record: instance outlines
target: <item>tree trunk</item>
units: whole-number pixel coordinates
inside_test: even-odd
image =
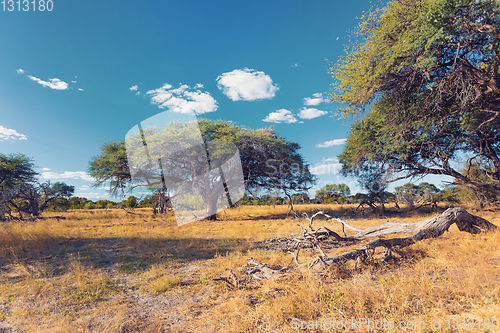
[[[479,233],[483,230],[488,230],[497,228],[497,227],[481,217],[475,216],[469,213],[464,209],[460,207],[453,208],[450,208],[441,214],[435,217],[415,223],[388,223],[363,230],[351,237],[358,240],[362,240],[367,238],[399,233],[412,233],[427,230],[432,231],[437,237],[443,234],[452,224],[456,224],[460,231],[464,231],[475,234]]]
[[[436,238],[440,236],[449,229],[451,225],[456,224],[459,230],[473,234],[477,234],[484,232],[498,230],[497,226],[482,218],[471,214],[461,207],[448,208],[446,211],[436,217],[415,223],[390,223],[379,226],[366,229],[359,232],[351,238],[360,240],[373,237],[399,233],[410,233],[415,232],[410,236],[401,238],[379,239],[373,241],[365,245],[361,248],[335,257],[329,257],[317,258],[309,265],[311,267],[320,262],[325,265],[330,265],[356,259],[367,255],[368,250],[374,250],[379,247],[384,247],[389,250],[395,247],[401,248],[409,246],[419,241],[431,238]]]
[[[216,216],[217,210],[217,203],[218,199],[217,196],[214,200],[214,198],[209,198],[207,204],[206,202],[206,206],[207,220],[213,221],[217,220],[217,214]]]
[[[167,213],[170,199],[165,193],[165,190],[158,190],[158,194],[155,194],[153,208],[153,213],[154,215],[159,214],[163,214]]]
[[[372,261],[376,247],[385,247],[387,255],[381,261],[386,261],[392,250],[396,251],[401,248],[409,246],[419,241],[426,239],[439,237],[454,224],[462,231],[474,234],[499,230],[499,227],[480,217],[471,214],[461,207],[457,207],[448,209],[438,216],[414,223],[388,223],[362,230],[354,228],[343,221],[329,216],[323,212],[317,212],[311,218],[307,217],[310,229],[302,228],[302,235],[270,239],[259,243],[271,250],[288,252],[293,255],[294,261],[299,267],[306,265],[310,268],[323,268],[327,266],[344,263],[350,260],[364,260],[369,257]],[[370,238],[390,235],[399,233],[411,233],[409,237],[395,238],[381,238],[371,241],[360,248],[337,256],[331,257],[325,254],[321,247],[328,240],[336,247],[352,244]],[[315,229],[312,228],[313,218],[318,215],[323,215],[330,219],[341,222],[344,226],[357,231],[356,235],[343,237],[323,226]],[[264,264],[260,264],[251,258],[252,277],[256,272],[260,272],[258,279],[264,278],[292,270],[289,266],[277,269],[271,269]],[[321,253],[311,263],[298,264],[298,251],[305,248],[314,249]],[[290,252],[294,250],[298,250],[297,254]]]

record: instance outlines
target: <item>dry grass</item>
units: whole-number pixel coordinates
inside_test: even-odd
[[[431,323],[440,320],[439,332],[496,331],[492,329],[463,329],[465,322],[459,321],[460,330],[450,330],[447,326],[456,324],[458,319],[500,319],[500,233],[475,236],[460,232],[454,225],[442,238],[422,242],[405,249],[405,256],[385,266],[367,266],[357,270],[351,265],[336,267],[321,275],[305,270],[268,281],[246,285],[237,290],[212,279],[244,265],[248,256],[271,265],[287,265],[291,259],[289,255],[269,252],[255,247],[253,242],[276,236],[283,236],[298,232],[297,221],[287,214],[287,206],[232,208],[222,213],[219,221],[200,221],[177,227],[171,216],[153,217],[148,210],[136,210],[134,215],[118,210],[73,211],[64,213],[65,219],[48,219],[35,222],[13,222],[0,224],[0,332],[229,332],[294,332],[298,324],[310,325],[311,331],[322,331],[318,325],[333,320],[350,323],[362,320],[396,322],[405,321],[414,325],[410,331],[431,332]],[[410,216],[372,217],[368,215],[349,216],[352,206],[308,206],[309,210],[326,209],[361,229],[389,221],[414,222],[437,214],[414,213]],[[498,225],[497,211],[472,212]],[[324,220],[315,222],[340,232],[340,225]],[[313,253],[303,253],[298,260],[305,261],[315,257]],[[394,331],[361,326],[359,331]],[[334,249],[330,254],[341,253],[347,249]],[[297,206],[297,211],[305,211],[307,207]]]

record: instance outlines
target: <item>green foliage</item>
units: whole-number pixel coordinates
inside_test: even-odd
[[[39,200],[39,207],[40,211],[43,211],[50,207],[54,211],[63,211],[69,209],[70,206],[69,201],[74,192],[74,186],[70,186],[63,182],[57,182],[52,185],[49,183],[41,184],[38,189],[39,195],[38,202]]]
[[[350,201],[354,203],[360,203],[365,201],[369,201],[369,196],[367,194],[363,193],[356,193],[354,196],[350,197]]]
[[[441,191],[434,185],[426,182],[424,182],[417,185],[411,183],[407,183],[401,186],[395,188],[398,203],[403,203],[412,206],[416,203],[421,203],[436,202],[435,195]]]
[[[307,193],[296,193],[290,196],[293,204],[305,204],[309,203],[309,197]]]
[[[18,213],[20,218],[24,218],[22,214],[26,214],[32,218],[38,217],[41,212],[47,209],[55,211],[65,210],[69,207],[68,200],[74,192],[74,187],[61,182],[56,183],[51,185],[50,182],[38,183],[36,179],[37,174],[34,170],[34,165],[31,159],[21,154],[16,154],[6,155],[0,154],[0,219],[4,219],[6,215],[12,218],[12,213]]]
[[[198,124],[203,138],[207,144],[215,140],[234,144],[238,148],[242,164],[246,190],[251,191],[262,189],[277,189],[297,191],[308,189],[315,181],[314,176],[310,173],[308,165],[298,151],[300,147],[297,143],[290,142],[279,136],[270,128],[254,130],[241,128],[228,122],[199,119]],[[111,191],[116,194],[129,188],[132,184],[127,161],[126,147],[123,141],[108,143],[102,146],[102,154],[90,160],[89,174],[96,179],[95,187],[105,183],[109,183]],[[179,140],[182,141],[182,128],[171,128],[169,133],[179,130]],[[161,139],[161,133],[152,133]],[[163,175],[168,178],[176,175]]]
[[[70,203],[68,199],[66,198],[59,198],[52,201],[48,204],[46,209],[47,211],[56,212],[67,211],[69,208],[70,210]]]
[[[239,207],[240,206],[256,205],[259,203],[254,203],[254,199],[256,201],[258,201],[251,196],[245,194],[238,202]]]
[[[347,185],[343,183],[339,184],[328,184],[323,187],[317,191],[316,192],[315,198],[321,201],[321,202],[325,202],[323,201],[328,198],[339,197],[347,197],[351,195],[351,191]]]
[[[117,194],[131,185],[131,179],[129,171],[126,150],[124,141],[113,141],[115,142],[106,143],[101,147],[102,151],[101,155],[92,158],[90,162],[89,173],[95,180],[95,187],[100,186],[108,182],[112,193]]]
[[[385,195],[387,187],[387,182],[385,178],[379,168],[374,168],[370,166],[372,165],[368,165],[358,169],[354,172],[358,177],[358,182],[361,186],[361,187],[367,191],[368,198],[368,202],[372,203],[372,204],[377,202],[384,203],[385,201]]]
[[[127,200],[122,201],[122,205],[126,208],[135,208],[137,205],[137,198],[134,196],[129,196],[127,199]]]
[[[457,183],[456,186],[457,197],[461,203],[472,203],[481,208],[485,206],[490,205],[498,201],[500,197],[494,195],[490,192],[472,188]],[[465,174],[473,180],[479,182],[489,184],[500,187],[500,181],[493,179],[489,176],[492,172],[492,171],[483,167],[479,163],[472,161],[468,161],[461,173]]]
[[[437,202],[444,202],[446,203],[455,204],[460,202],[459,197],[459,192],[456,186],[447,186],[446,188],[439,193],[434,196],[434,200]]]
[[[95,203],[95,208],[98,209],[110,209],[115,207],[116,205],[116,203],[112,201],[108,200],[97,200]]]
[[[70,209],[85,209],[85,205],[88,203],[92,202],[93,203],[92,201],[86,198],[82,197],[72,197],[69,199]]]
[[[488,66],[499,66],[492,61],[497,56],[498,46],[498,8],[499,4],[495,1],[482,0],[474,2],[467,0],[405,0],[390,2],[387,7],[369,12],[362,16],[356,35],[364,40],[360,43],[354,43],[347,50],[347,55],[341,58],[337,64],[331,68],[331,72],[336,80],[334,98],[347,105],[343,113],[357,113],[372,102],[391,92],[408,88],[420,89],[435,85],[439,82],[431,82],[434,77],[442,78],[451,74],[442,69],[460,70],[455,60],[475,54],[479,57],[466,59],[486,73]],[[423,86],[413,86],[409,74],[420,75],[418,79],[429,79]],[[405,87],[396,86],[401,83],[408,83]],[[475,45],[475,50],[468,48]],[[459,41],[462,46],[458,48]]]
[[[149,195],[145,197],[137,204],[138,209],[139,208],[146,208],[153,207],[154,205],[154,199],[152,195]]]
[[[343,203],[346,201],[346,197],[350,196],[350,190],[348,186],[343,183],[338,184],[327,184],[322,188],[316,191],[315,198],[318,202],[323,203]]]
[[[47,196],[55,196],[59,198],[63,198],[68,199],[73,195],[74,191],[74,186],[68,185],[63,182],[57,182],[52,185],[52,186],[48,188],[45,194]]]
[[[13,188],[18,185],[26,183],[34,183],[38,174],[34,170],[35,167],[33,161],[29,158],[22,154],[14,154],[6,155],[0,153],[0,190],[9,189]]]
[[[354,44],[331,70],[336,81],[333,98],[345,104],[342,115],[360,115],[367,108],[371,108],[367,115],[353,125],[344,150],[340,157],[344,173],[358,175],[360,169],[375,169],[386,174],[386,181],[431,174],[452,176],[465,186],[499,195],[500,189],[497,185],[476,180],[454,169],[451,162],[457,162],[466,155],[479,161],[484,168],[489,168],[491,177],[500,181],[500,112],[497,107],[500,96],[500,27],[499,2],[491,0],[403,0],[389,3],[384,9],[375,10],[363,16],[357,34],[363,41]]]
[[[244,196],[238,203],[239,206],[265,205],[267,206],[276,205],[282,205],[286,203],[286,199],[283,198],[278,196],[265,195],[260,197],[256,197],[245,195]]]
[[[89,210],[97,208],[95,206],[95,203],[91,201],[89,201],[85,203],[83,209]]]
[[[298,151],[300,147],[297,143],[291,142],[277,135],[272,128],[267,128],[254,130],[241,128],[224,121],[212,121],[200,118],[199,125],[203,138],[208,142],[215,140],[231,142],[237,146],[241,159],[246,188],[250,192],[260,189],[274,190],[278,189],[296,191],[307,190],[315,181],[315,177],[310,173],[309,166]]]

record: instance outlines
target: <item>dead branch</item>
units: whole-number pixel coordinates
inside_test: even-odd
[[[392,256],[392,252],[400,253],[400,249],[411,245],[422,240],[439,237],[455,223],[459,230],[473,234],[499,230],[497,226],[482,218],[471,214],[461,207],[457,207],[448,209],[441,214],[425,220],[414,223],[389,223],[361,230],[350,226],[343,221],[329,216],[323,212],[317,212],[310,218],[306,218],[309,222],[309,230],[298,224],[302,231],[302,235],[293,235],[289,237],[277,238],[262,242],[259,244],[277,244],[280,251],[289,252],[293,257],[292,262],[297,263],[298,268],[305,265],[298,262],[298,250],[296,255],[290,250],[305,248],[314,249],[320,254],[306,266],[315,269],[333,265],[345,263],[350,260],[373,261],[376,248],[385,248],[385,253],[382,262],[389,260]],[[336,256],[331,257],[326,254],[320,245],[329,240],[335,242],[339,246],[344,246],[370,238],[390,235],[400,233],[412,234],[410,236],[394,238],[379,238],[368,243],[358,249]],[[278,269],[271,269],[265,264],[260,263],[251,257],[243,273],[253,277],[258,280],[267,279],[294,269],[289,266]],[[316,229],[312,229],[312,220],[319,215],[324,215],[333,220],[340,221],[342,225],[358,231],[355,235],[348,237],[343,237],[323,226]]]
[[[234,289],[235,286],[231,283],[227,277],[220,277],[218,278],[214,278],[211,280],[215,281],[219,281],[226,282],[230,288]]]
[[[244,275],[251,276],[255,279],[258,280],[268,279],[282,274],[290,269],[290,267],[286,266],[278,269],[274,269],[270,268],[267,264],[261,263],[254,258],[250,257],[246,265],[239,269],[240,273],[243,273]]]

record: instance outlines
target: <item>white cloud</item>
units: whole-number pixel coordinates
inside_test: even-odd
[[[290,110],[284,109],[279,109],[278,111],[272,112],[262,120],[266,122],[280,123],[284,122],[285,123],[303,123],[303,121],[298,122],[296,117]],[[329,112],[320,110],[313,108],[304,108],[300,110],[298,116],[302,119],[312,119],[326,114]]]
[[[77,189],[80,190],[85,191],[89,189],[90,187],[88,185],[84,185],[79,188]]]
[[[57,78],[52,78],[48,80],[50,81],[44,81],[36,77],[29,75],[28,76],[29,78],[43,86],[48,87],[55,90],[67,90],[69,85],[65,82]]]
[[[172,85],[168,84],[164,84],[162,87],[157,89],[148,91],[147,94],[151,96],[151,102],[159,106],[159,108],[166,108],[174,112],[191,114],[193,113],[198,114],[202,114],[216,111],[218,107],[217,102],[209,93],[200,90],[198,84],[194,90],[186,84],[180,84],[179,88],[172,89]]]
[[[251,101],[265,99],[270,99],[274,97],[277,90],[279,89],[278,86],[274,85],[272,79],[262,71],[256,71],[252,69],[245,68],[244,70],[238,69],[224,73],[216,79],[218,86],[228,98],[234,101],[242,100]]]
[[[304,104],[310,106],[314,106],[318,105],[322,103],[329,103],[330,101],[329,99],[325,98],[324,98],[322,93],[315,93],[314,95],[313,93],[313,98],[308,98],[310,97],[304,98]]]
[[[342,145],[346,143],[347,139],[336,139],[328,141],[316,145],[316,147],[321,148],[329,147],[334,146]]]
[[[84,91],[82,88],[78,88],[79,91]]]
[[[52,169],[48,168],[42,168],[42,171],[49,171]]]
[[[129,90],[132,91],[137,91],[138,89],[138,85],[134,85],[130,87]]]
[[[76,84],[78,82],[73,80],[72,79],[71,83]]]
[[[342,164],[338,163],[331,163],[329,164],[321,164],[310,168],[310,172],[313,174],[317,175],[332,174],[338,174],[342,168]]]
[[[302,109],[301,109],[298,115],[300,118],[305,119],[311,119],[319,117],[328,113],[327,111],[324,111],[313,108],[304,108]]]
[[[20,68],[15,71],[19,74],[24,74],[24,70]]]
[[[283,122],[288,123],[293,123],[297,122],[297,120],[294,116],[291,111],[285,109],[281,109],[271,113],[263,119],[263,121],[268,122],[279,123]]]
[[[0,141],[9,140],[27,140],[27,137],[23,134],[18,133],[17,131],[13,129],[9,129],[4,127],[0,125]]]
[[[326,162],[339,162],[338,158],[328,158],[323,160]]]
[[[292,68],[297,68],[299,66],[298,63],[294,63],[292,66]]]
[[[85,172],[81,171],[72,172],[70,171],[66,171],[61,174],[60,174],[53,172],[43,172],[42,174],[42,178],[47,179],[79,179],[89,181],[93,181],[93,178]]]

